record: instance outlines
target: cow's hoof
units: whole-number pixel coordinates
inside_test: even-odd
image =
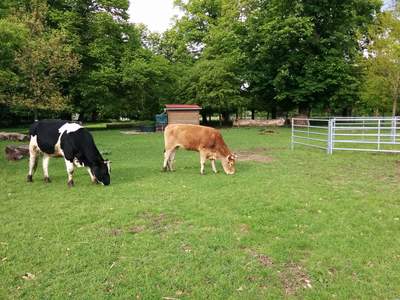
[[[32,175],[27,175],[27,182],[33,182],[33,178]]]
[[[44,177],[44,182],[47,183],[51,183],[51,179],[48,177]]]
[[[163,167],[162,170],[163,172],[167,172],[168,170],[168,168],[167,167]]]
[[[70,188],[74,186],[74,182],[75,181],[72,180],[68,181],[67,185],[69,186],[67,187],[71,187]]]

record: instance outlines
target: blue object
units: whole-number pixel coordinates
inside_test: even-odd
[[[156,114],[156,124],[164,125],[168,123],[167,113],[166,115],[166,113],[162,113],[160,114]]]

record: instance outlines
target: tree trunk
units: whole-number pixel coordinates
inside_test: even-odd
[[[251,119],[254,120],[255,118],[255,111],[253,108],[251,111]]]
[[[95,122],[97,121],[98,117],[98,113],[95,111],[93,111],[91,115],[92,121]]]
[[[392,115],[393,117],[396,116],[397,112],[397,97],[394,97],[393,101],[392,110]]]
[[[228,125],[230,120],[230,113],[228,112],[224,112],[222,113],[223,121],[224,125]]]
[[[206,112],[201,112],[202,120],[203,125],[207,124],[207,116]]]
[[[276,119],[277,117],[277,108],[276,107],[272,107],[271,112],[271,117],[272,119]]]
[[[310,113],[311,109],[309,103],[305,102],[300,102],[298,108],[299,115],[306,115],[308,118],[310,115]]]
[[[23,158],[24,157],[29,156],[29,145],[22,145],[18,146],[14,145],[7,145],[5,149],[6,159],[9,160],[19,160]]]
[[[79,112],[79,116],[78,121],[84,122],[84,119],[85,115],[83,110]]]
[[[352,108],[350,107],[346,107],[342,109],[342,116],[346,117],[350,117],[352,113]]]

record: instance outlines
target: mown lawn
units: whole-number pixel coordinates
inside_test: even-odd
[[[398,155],[342,152],[329,156],[322,151],[299,147],[290,151],[290,129],[279,129],[264,135],[257,129],[231,129],[222,131],[228,145],[235,150],[256,150],[273,159],[267,163],[238,161],[236,175],[213,174],[208,162],[205,176],[199,175],[199,159],[197,153],[177,151],[176,172],[162,174],[163,139],[161,134],[124,135],[118,130],[93,133],[99,149],[112,152],[106,157],[112,160],[112,184],[108,187],[92,185],[86,171],[80,168],[75,174],[75,188],[69,189],[63,159],[51,159],[50,166],[51,185],[43,183],[40,164],[32,185],[25,182],[28,161],[8,162],[1,156],[0,164],[0,299],[97,299],[114,297],[124,299],[271,299],[286,297],[304,299],[395,299],[400,297],[400,168]],[[0,149],[3,154],[6,142],[0,142]]]

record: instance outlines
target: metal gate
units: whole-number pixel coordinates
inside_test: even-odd
[[[385,152],[400,153],[400,141],[398,131],[400,121],[400,117],[337,117],[333,118],[293,118],[292,123],[291,146],[293,150],[296,144],[305,146],[318,148],[326,150],[328,154],[332,154],[336,150],[360,151],[377,152]]]

